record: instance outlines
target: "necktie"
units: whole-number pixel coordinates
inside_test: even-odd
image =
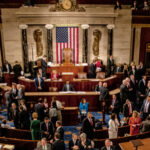
[[[91,118],[90,121],[91,126],[93,126],[93,122]]]
[[[39,79],[38,77],[39,87],[41,87],[40,77]]]
[[[147,113],[147,108],[148,102],[146,101],[144,109],[144,112]]]
[[[48,124],[46,124],[47,132],[48,130]]]

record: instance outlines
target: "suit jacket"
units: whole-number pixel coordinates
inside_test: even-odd
[[[122,104],[124,104],[127,98],[128,100],[129,97],[129,89],[127,87],[127,85],[126,87],[123,83],[120,87],[120,96]]]
[[[69,91],[75,91],[75,90],[72,84],[69,84]],[[68,91],[66,83],[63,87],[62,91]]]
[[[88,103],[86,102],[84,106],[82,102],[80,102],[79,109],[81,115],[82,111],[82,110],[86,110],[86,115],[88,111]]]
[[[9,114],[9,118],[10,120],[14,120],[14,124],[16,128],[19,128],[19,117],[18,113],[19,113],[18,109],[13,110],[15,109],[10,108]],[[15,111],[15,114],[14,112]]]
[[[150,121],[148,120],[146,120],[142,122],[141,127],[141,132],[146,132],[150,131]]]
[[[52,150],[65,150],[65,145],[63,140],[58,140],[54,141],[54,143],[52,145]]]
[[[46,143],[48,144],[45,146],[47,146],[47,150],[52,150],[52,148],[51,144]],[[35,149],[38,150],[43,150],[43,148],[41,144]]]
[[[110,60],[110,57],[107,61],[107,71],[108,75],[110,75],[114,72],[114,68],[115,64],[114,63],[114,59]],[[112,69],[113,66],[113,71]]]
[[[39,82],[38,78],[35,78],[35,83],[36,91],[38,91],[39,83]],[[44,81],[42,77],[40,79],[40,83],[42,90],[44,87]]]
[[[41,103],[39,103],[35,105],[35,112],[39,113],[38,114],[38,120],[43,121],[44,119],[45,113],[44,112],[44,108]]]
[[[72,138],[69,142],[69,150],[72,150],[72,147],[76,145],[79,145],[79,140],[78,138],[74,144],[73,140]]]
[[[90,146],[91,146],[91,141],[88,139],[86,139],[85,143],[85,147],[82,146],[82,142],[80,140],[78,145],[80,150],[92,150],[87,147]]]
[[[107,88],[103,87],[102,86],[100,93],[101,91],[99,98],[100,101],[105,100],[107,100],[109,97],[109,90]]]
[[[46,122],[42,122],[40,127],[41,133],[42,138],[45,137],[48,139],[52,139],[54,134],[53,127],[53,125],[51,121],[48,123],[48,131],[45,123]],[[47,132],[45,131],[49,132],[49,135],[47,135],[43,132]]]
[[[92,78],[96,78],[96,65],[92,63],[91,63],[89,67],[89,77]]]
[[[115,73],[120,72],[122,72],[122,68],[117,66],[116,65],[115,72]]]
[[[57,132],[60,134],[60,139],[63,140],[64,140],[64,131],[63,127],[59,127],[61,128],[57,128],[56,131]]]
[[[14,93],[12,88],[11,90],[10,93],[10,99],[12,100],[16,99],[15,98],[18,94],[18,90],[16,88]]]
[[[145,99],[143,103],[141,108],[141,112],[145,113],[144,112],[145,105],[147,100]],[[148,109],[148,114],[150,114],[150,103]]]
[[[116,99],[115,103],[114,104],[114,110],[113,108],[112,113],[114,113],[118,114],[120,110],[120,104],[118,100]]]
[[[96,85],[95,90],[95,91],[100,92],[101,92],[102,86],[101,87],[98,85]]]
[[[5,63],[3,66],[3,72],[12,72],[12,68],[10,64],[8,64],[8,66],[9,70],[8,71]]]
[[[141,94],[145,95],[146,94],[146,87],[147,87],[147,83],[145,83],[145,85],[144,85],[143,79],[139,81],[139,84],[138,84],[138,89],[141,92]],[[146,82],[146,81],[145,81]]]
[[[110,150],[115,150],[115,146],[110,146]],[[100,149],[102,150],[107,150],[106,146],[105,146]]]
[[[128,104],[125,103],[123,106],[123,113],[124,117],[129,117],[130,116],[129,113],[129,109]],[[131,108],[133,112],[133,108],[131,103]],[[132,112],[131,111],[131,113],[132,113]]]
[[[47,62],[43,59],[41,59],[41,65],[42,73],[42,77],[46,77],[47,69]]]
[[[21,74],[22,68],[20,64],[15,64],[13,67],[13,69],[15,77],[19,77]]]
[[[86,118],[83,120],[82,129],[84,133],[86,133],[88,139],[93,139],[94,137],[95,121],[95,119],[93,116],[92,119],[93,125],[90,124],[92,123],[90,123],[88,118]]]

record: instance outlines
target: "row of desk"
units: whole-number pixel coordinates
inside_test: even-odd
[[[107,82],[109,90],[112,90],[116,88],[121,85],[120,84],[122,79],[120,76],[116,75],[110,77],[109,78],[101,79],[75,79],[72,81],[69,82],[73,85],[73,86],[76,92],[77,91],[94,91],[95,87],[98,83],[99,81],[106,82]],[[52,81],[49,79],[48,79],[44,81],[44,91],[48,92],[49,91],[49,87],[57,87],[58,91],[62,91],[62,89],[65,83],[65,81],[60,80]],[[30,92],[34,92],[35,90],[35,84],[34,80],[29,79],[25,78],[19,77],[19,83],[25,86],[25,91]]]

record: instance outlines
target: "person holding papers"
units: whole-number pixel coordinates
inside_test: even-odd
[[[87,115],[88,111],[88,103],[87,103],[85,98],[82,98],[82,99],[80,103],[79,108],[81,118],[81,122]]]
[[[63,87],[62,91],[67,91],[65,92],[70,91],[75,91],[75,90],[72,84],[71,85],[69,81],[66,81],[66,83]]]

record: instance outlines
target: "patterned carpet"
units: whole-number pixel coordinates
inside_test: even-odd
[[[76,126],[65,126],[63,127],[65,132],[64,135],[64,137],[67,150],[68,149],[68,145],[70,138],[71,140],[72,133],[77,133],[75,134],[79,135],[82,124],[80,123]],[[1,122],[1,118],[3,118],[7,119],[7,110],[3,108],[0,112],[0,124]],[[95,119],[100,121],[102,119],[102,115],[101,112],[92,112],[92,113],[95,118]],[[109,119],[110,119],[110,115],[106,114],[105,117],[105,122],[108,123]],[[8,124],[13,127],[14,127],[14,123],[9,121]],[[108,124],[107,124],[104,126],[102,127],[104,128],[108,127]],[[120,119],[121,118],[124,116],[120,115]]]

